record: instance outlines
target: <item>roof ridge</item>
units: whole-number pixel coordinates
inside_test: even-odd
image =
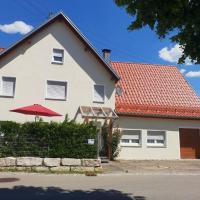
[[[111,61],[111,63],[118,63],[131,64],[135,64],[148,65],[152,65],[152,66],[156,65],[157,66],[170,67],[179,68],[177,66],[173,65],[169,65],[154,63],[156,64],[146,63],[139,62],[125,61]]]

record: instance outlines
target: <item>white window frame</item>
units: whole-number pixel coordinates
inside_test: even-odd
[[[93,87],[93,91],[92,89],[93,93],[93,103],[105,103],[105,85],[101,84],[94,84]],[[103,101],[99,101],[95,100],[95,86],[103,86],[104,91],[103,89],[104,93]]]
[[[16,77],[6,76],[2,76],[0,79],[0,97],[14,98],[15,94],[16,82]],[[14,83],[13,91],[13,95],[7,95],[3,94],[3,78],[10,78],[15,80]]]
[[[131,131],[129,132],[134,131],[138,131],[139,139],[139,143],[132,143],[130,140],[131,140],[129,137],[128,141],[129,140],[129,143],[123,143],[122,140],[123,138],[120,139],[120,146],[125,147],[142,147],[142,130],[138,129],[127,129],[123,128],[125,129],[120,129],[120,130],[122,134],[122,138],[123,136],[123,131]],[[135,135],[137,134],[132,134]],[[130,134],[131,136],[131,133]]]
[[[55,64],[63,64],[64,62],[64,49],[57,48],[53,48],[52,53],[52,63]],[[63,55],[62,57],[62,61],[55,61],[54,58],[54,50],[62,51]]]
[[[166,134],[167,136],[167,131],[165,130],[147,130],[147,137],[146,144],[147,142],[147,147],[166,147],[167,142],[167,138]],[[152,134],[158,132],[162,132],[162,135],[164,135],[164,142],[162,143],[158,143],[156,139],[154,143],[148,143],[148,135],[151,134],[152,131]]]
[[[46,100],[50,100],[61,101],[67,101],[68,99],[68,91],[69,85],[68,81],[56,80],[46,80],[46,84],[45,97]],[[48,97],[47,89],[48,85],[48,81],[51,82],[55,82],[66,83],[66,84],[65,98],[64,99],[56,98],[52,98]]]

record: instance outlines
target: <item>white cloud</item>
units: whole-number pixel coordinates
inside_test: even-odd
[[[173,45],[175,46],[171,48],[166,47],[162,48],[159,52],[159,57],[164,60],[172,63],[178,63],[178,61],[181,56],[183,51],[180,46],[179,44],[175,44],[177,45]],[[192,63],[190,59],[188,57],[185,61],[185,65],[192,65]]]
[[[186,69],[180,69],[180,71],[183,75],[186,71]]]
[[[200,77],[200,71],[191,71],[187,73],[186,72],[185,76],[191,78]]]
[[[0,31],[11,34],[19,33],[23,35],[28,33],[29,32],[33,29],[33,26],[29,25],[22,21],[16,21],[10,24],[6,24],[2,25],[0,23]]]

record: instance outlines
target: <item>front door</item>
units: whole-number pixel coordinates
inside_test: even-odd
[[[184,159],[196,159],[200,158],[200,130],[198,129],[179,129],[180,137],[180,150],[181,158]]]

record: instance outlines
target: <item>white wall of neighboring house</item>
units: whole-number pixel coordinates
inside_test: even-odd
[[[52,24],[37,34],[24,44],[14,50],[0,60],[0,76],[16,77],[16,85],[14,98],[10,98],[0,97],[1,106],[0,107],[0,120],[29,121],[35,118],[32,116],[9,112],[10,109],[26,106],[36,103],[41,104],[63,115],[63,117],[44,118],[45,121],[51,120],[58,121],[64,120],[64,114],[69,114],[69,118],[73,119],[80,105],[87,106],[102,106],[114,108],[115,104],[115,83],[110,74],[104,67],[85,46],[71,31],[62,21],[57,21]],[[67,101],[51,100],[45,99],[46,91],[46,80],[67,81],[68,85],[67,92]],[[101,84],[105,86],[105,103],[103,104],[93,103],[93,84]],[[51,64],[53,48],[64,49],[64,65]]]
[[[141,160],[162,159],[180,159],[180,151],[179,132],[179,128],[200,128],[200,122],[193,120],[181,120],[150,118],[143,118],[131,117],[121,116],[116,123],[116,126],[119,126],[120,130],[126,129],[130,129],[141,130],[141,146],[136,147],[130,146],[120,146],[120,153],[118,159],[132,160],[136,159]],[[166,135],[166,143],[165,147],[147,147],[147,130],[159,130],[165,131]]]

